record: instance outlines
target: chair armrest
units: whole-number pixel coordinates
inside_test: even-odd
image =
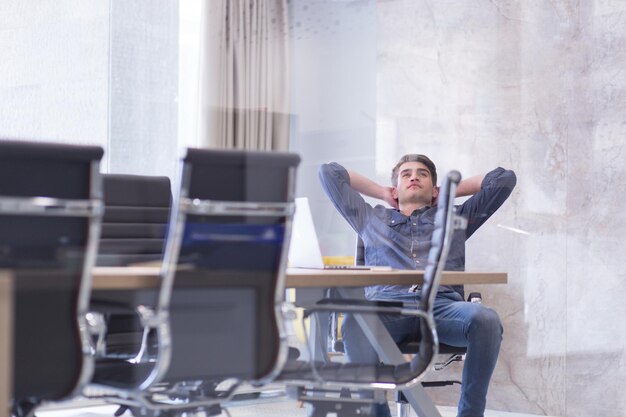
[[[113,314],[138,314],[137,310],[133,307],[126,303],[109,301],[97,300],[92,300],[90,306],[90,311],[92,312],[99,313],[104,315]]]
[[[327,298],[321,300],[316,304],[305,306],[302,318],[304,328],[304,319],[316,313],[329,313],[338,312],[354,314],[391,314],[418,317],[423,325],[419,327],[422,334],[422,344],[410,362],[396,365],[382,364],[344,364],[327,360],[315,360],[311,350],[312,344],[305,335],[305,346],[308,350],[308,360],[296,360],[291,357],[285,372],[288,376],[297,381],[310,381],[323,386],[332,385],[348,386],[370,389],[374,383],[390,384],[396,386],[410,386],[430,366],[438,345],[434,328],[434,323],[428,313],[419,309],[419,305],[414,303],[405,303],[390,301],[372,301],[359,299]],[[348,375],[353,372],[356,379],[352,380],[344,375],[347,371]]]
[[[393,314],[426,317],[425,313],[417,308],[418,304],[406,304],[397,302],[375,301],[352,299],[325,299],[313,305],[303,307],[305,311],[304,318],[305,318],[316,312],[334,312],[364,314],[370,313],[373,314]]]
[[[107,301],[93,300],[91,304],[91,311],[87,313],[87,320],[90,328],[90,332],[95,340],[92,340],[92,351],[100,358],[106,357],[106,346],[107,324],[105,316],[109,315],[118,316],[136,316],[139,320],[143,329],[140,347],[137,352],[132,352],[133,357],[130,361],[137,362],[141,362],[147,354],[148,350],[148,335],[152,329],[158,326],[158,319],[156,314],[152,308],[141,305],[134,307],[127,305],[129,304]]]
[[[320,305],[329,304],[334,304],[367,305],[374,305],[384,307],[402,307],[408,304],[404,303],[395,301],[371,300],[361,299],[348,299],[342,298],[328,297],[318,301],[316,304]],[[417,304],[413,304],[409,304],[417,307]]]
[[[467,301],[469,302],[476,303],[482,303],[482,294],[479,292],[471,292],[468,297]]]
[[[103,314],[98,312],[90,311],[85,314],[89,334],[91,337],[89,340],[92,355],[99,356],[104,355],[105,349],[105,337],[107,329],[106,321]]]

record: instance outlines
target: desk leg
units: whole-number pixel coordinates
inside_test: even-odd
[[[12,393],[12,364],[13,314],[13,285],[11,273],[6,272],[0,272],[0,417],[10,417],[9,406]]]
[[[309,343],[309,347],[313,360],[324,362],[327,360],[327,350],[329,326],[329,313],[319,313],[310,315]],[[295,290],[295,305],[299,307],[306,307],[314,304],[324,297],[324,290],[320,288],[303,288]]]
[[[327,362],[327,349],[328,341],[329,323],[330,315],[327,313],[318,313],[310,315],[309,348],[314,361],[321,362]]]
[[[380,329],[384,326],[378,317],[371,315],[356,314],[355,319],[359,324],[377,352],[380,358],[384,363],[398,365],[406,362],[404,357],[391,337],[387,332],[378,332],[375,330]],[[407,399],[419,417],[441,417],[441,415],[421,384],[416,385],[403,391]],[[363,298],[363,293],[362,289],[342,288],[338,290],[343,298]]]

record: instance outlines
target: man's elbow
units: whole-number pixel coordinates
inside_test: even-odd
[[[321,165],[318,171],[318,176],[321,182],[325,183],[329,181],[349,181],[348,174],[346,170],[342,166],[335,162],[331,162],[329,163],[325,163]]]
[[[494,185],[505,193],[507,198],[511,194],[516,185],[517,179],[515,172],[512,170],[510,170],[499,167],[498,170],[499,171],[495,180]]]
[[[318,177],[321,182],[324,183],[326,179],[330,177],[332,170],[331,165],[328,163],[323,163],[325,164],[321,164],[318,170]]]
[[[512,170],[506,170],[504,171],[503,186],[512,190],[515,188],[517,182],[517,178],[515,172]]]

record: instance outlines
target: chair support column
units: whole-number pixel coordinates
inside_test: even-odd
[[[370,342],[377,352],[381,361],[387,364],[398,365],[406,362],[404,357],[391,337],[387,332],[376,332],[376,329],[381,329],[383,325],[379,318],[371,315],[355,314],[355,318],[361,327]],[[411,388],[402,390],[408,401],[419,417],[441,417],[441,415],[424,389],[421,384],[417,384]],[[342,297],[355,299],[364,297],[362,289],[348,288],[339,288],[339,292]]]

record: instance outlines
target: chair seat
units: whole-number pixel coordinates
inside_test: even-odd
[[[97,265],[105,267],[110,266],[124,266],[145,263],[162,261],[162,253],[146,254],[105,254],[99,253],[97,257]]]
[[[298,360],[293,360],[286,363],[278,380],[288,381],[291,380],[299,380],[316,381],[318,377],[325,381],[341,383],[388,383],[395,384],[409,382],[414,376],[409,363],[398,365],[342,363],[334,362],[314,362],[313,365],[308,361]],[[315,371],[311,370],[314,366]]]
[[[142,383],[148,376],[155,365],[149,362],[141,363],[130,363],[123,359],[113,358],[99,359],[96,363],[96,367],[92,382],[94,383],[122,389],[131,389],[136,387]]]
[[[466,347],[458,347],[440,343],[438,353],[441,354],[465,354],[467,350]],[[409,342],[398,344],[400,351],[404,354],[415,354],[419,352],[419,348],[420,344],[418,341],[413,341]]]
[[[101,254],[159,254],[162,252],[164,243],[164,238],[140,238],[136,239],[126,238],[110,238],[101,240],[99,249]]]

